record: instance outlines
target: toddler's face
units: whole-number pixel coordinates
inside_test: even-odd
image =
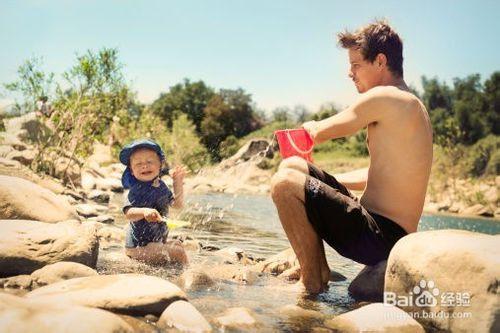
[[[158,154],[154,151],[150,149],[145,148],[141,148],[133,152],[130,158],[130,165],[132,173],[138,180],[146,182],[155,179],[159,175],[161,167],[161,162]]]

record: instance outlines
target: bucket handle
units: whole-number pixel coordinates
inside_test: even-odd
[[[312,147],[308,150],[305,151],[301,149],[297,146],[293,140],[293,139],[290,134],[289,130],[286,131],[287,137],[288,139],[293,148],[300,153],[305,155],[311,153],[313,149],[313,147]]]

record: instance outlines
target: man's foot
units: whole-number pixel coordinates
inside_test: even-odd
[[[324,287],[327,287],[330,280],[331,273],[329,268],[327,267],[322,267],[321,270],[321,274],[322,282]]]

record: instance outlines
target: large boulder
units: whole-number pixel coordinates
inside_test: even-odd
[[[63,303],[53,303],[42,301],[43,302],[23,298],[3,293],[0,293],[0,321],[2,328],[2,332],[17,333],[31,332],[44,333],[65,333],[69,332],[80,333],[94,332],[113,333],[120,333],[133,332],[133,328],[118,316],[107,311],[79,306],[69,306]]]
[[[381,303],[373,303],[335,317],[335,318],[325,321],[325,326],[333,329],[336,331],[348,333],[365,332],[409,333],[425,333],[424,329],[420,324],[404,311],[394,306],[385,305]]]
[[[71,262],[59,262],[53,264],[47,265],[42,268],[35,271],[31,275],[32,280],[38,286],[43,286],[66,280],[80,277],[93,276],[97,276],[98,274],[95,270],[85,265],[79,263]]]
[[[43,266],[61,261],[69,261],[83,264],[95,268],[97,259],[99,245],[95,229],[81,224],[76,221],[67,221],[54,224],[25,220],[0,220],[0,261],[0,277],[12,276],[22,274],[29,274]]]
[[[175,285],[161,278],[137,274],[120,274],[116,275],[104,275],[84,277],[63,281],[43,287],[28,293],[26,298],[44,300],[54,303],[60,303],[65,302],[92,307],[96,307],[125,314],[138,315],[145,315],[149,314],[160,315],[168,305],[177,300],[186,298],[185,294]]]
[[[99,274],[94,269],[82,264],[71,262],[58,262],[58,263],[47,265],[42,268],[35,271],[30,275],[19,275],[0,279],[0,287],[14,289],[22,289],[28,291],[43,286],[64,280],[86,276],[94,276]]]
[[[70,205],[66,199],[30,181],[20,178],[0,175],[0,219],[25,219],[46,222],[56,222],[79,218],[74,208]]]
[[[358,301],[372,301],[379,302],[383,301],[384,283],[385,273],[388,261],[384,260],[373,266],[365,266],[349,285],[348,290],[351,295]]]
[[[51,134],[51,130],[43,123],[39,119],[34,112],[32,112],[18,117],[4,119],[4,124],[6,132],[12,135],[18,139],[22,141],[26,141],[37,142],[44,141]]]
[[[385,278],[384,302],[398,306],[404,310],[418,315],[422,324],[433,329],[449,331],[463,331],[492,332],[500,329],[500,299],[499,295],[500,263],[500,235],[495,236],[459,230],[438,230],[413,233],[399,240],[393,248],[389,257]]]

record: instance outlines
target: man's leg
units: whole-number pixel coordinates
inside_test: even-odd
[[[278,171],[286,169],[291,169],[296,170],[304,174],[309,175],[309,169],[308,162],[303,159],[299,157],[294,156],[286,159],[281,162],[279,166]],[[318,237],[321,249],[319,258],[319,262],[321,266],[322,280],[324,284],[327,284],[330,278],[331,273],[327,262],[324,248],[324,244],[322,239]]]
[[[277,208],[281,223],[299,261],[301,268],[301,281],[304,285],[307,291],[315,293],[322,291],[329,279],[329,272],[321,240],[316,233],[308,220],[304,205],[305,203],[304,185],[306,181],[306,174],[293,168],[283,167],[273,176],[272,183],[272,198]]]

